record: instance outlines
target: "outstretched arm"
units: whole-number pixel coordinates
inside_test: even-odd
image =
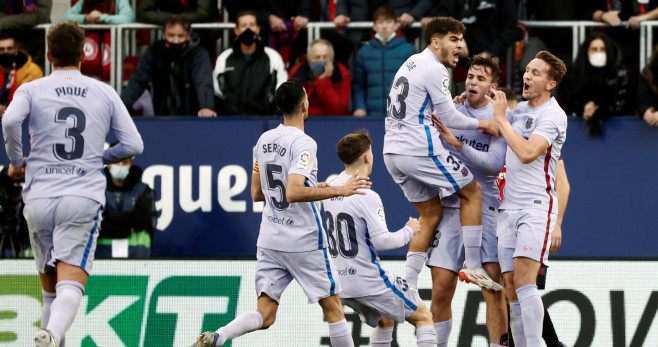
[[[309,187],[305,185],[307,179],[305,176],[297,174],[289,174],[286,190],[286,200],[291,203],[294,202],[307,202],[327,199],[338,196],[349,196],[355,194],[366,194],[358,189],[369,189],[372,183],[368,181],[369,177],[358,176],[354,175],[342,186],[328,186],[320,188],[318,187]]]

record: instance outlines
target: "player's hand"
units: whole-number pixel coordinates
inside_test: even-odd
[[[455,96],[453,99],[453,103],[457,104],[461,104],[465,102],[463,101],[466,100],[467,94],[466,90],[459,95]]]
[[[372,184],[369,180],[369,177],[365,176],[359,176],[355,173],[350,179],[341,186],[341,196],[349,196],[355,194],[359,194],[363,195],[366,193],[358,189],[369,189]]]
[[[415,18],[411,15],[407,13],[403,13],[397,20],[400,25],[401,28],[405,28],[411,24],[415,21]]]
[[[464,59],[469,57],[469,49],[467,43],[465,39],[463,39],[462,42],[462,48],[460,54],[460,58],[464,58]]]
[[[344,15],[339,15],[335,17],[334,22],[337,28],[345,28],[346,26],[350,21],[351,20],[350,17],[348,17]]]
[[[504,92],[497,90],[491,91],[494,95],[493,99],[489,95],[485,95],[485,97],[493,106],[494,110],[493,112],[494,118],[500,121],[507,120],[505,115],[507,108],[507,101],[506,96]]]
[[[326,188],[331,186],[326,182],[318,182],[317,184],[317,188]]]
[[[435,18],[436,17],[422,17],[420,21],[422,29],[425,30],[425,29],[427,25],[431,20]]]
[[[309,21],[307,17],[301,16],[294,16],[296,17],[291,17],[291,21],[293,22],[295,31],[299,31],[305,27]]]
[[[27,161],[27,157],[24,157],[24,160],[22,165],[18,167],[15,167],[11,164],[9,164],[8,171],[8,176],[9,176],[15,180],[21,179],[25,174],[25,169]]]
[[[619,11],[607,11],[601,16],[601,20],[606,23],[607,23],[611,26],[619,26],[621,22],[621,20],[619,16]]]
[[[275,15],[271,14],[269,15],[269,19],[270,29],[274,32],[283,32],[287,31],[287,28],[283,20],[279,17]]]
[[[366,110],[362,109],[358,109],[354,111],[353,115],[356,117],[363,117],[367,115],[367,114]]]
[[[590,101],[586,103],[583,110],[583,117],[585,120],[589,120],[595,114],[597,105],[592,101]]]
[[[561,226],[556,225],[551,235],[551,245],[549,250],[550,254],[552,254],[556,253],[561,246],[562,238]]]
[[[433,123],[439,132],[439,133],[444,139],[448,143],[454,147],[461,152],[463,146],[463,142],[456,138],[444,124],[434,115],[433,115],[432,119]]]
[[[413,230],[413,234],[415,235],[419,233],[421,228],[420,229],[420,224],[417,218],[410,217],[405,226],[409,227]]]
[[[217,115],[217,113],[213,110],[209,108],[203,108],[198,111],[198,116],[201,117],[216,117]]]
[[[323,73],[322,74],[318,76],[318,79],[326,77],[331,77],[333,73],[334,69],[334,65],[332,60],[326,62],[328,63],[325,65],[325,69]]]

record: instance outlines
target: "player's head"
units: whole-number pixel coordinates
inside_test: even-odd
[[[547,93],[550,94],[560,83],[566,73],[566,67],[563,61],[554,55],[547,51],[541,51],[536,54],[535,58],[527,66],[523,76],[524,82],[523,92],[522,96],[527,100],[531,100]]]
[[[191,32],[191,25],[183,18],[177,15],[173,15],[163,24],[163,37],[166,42],[166,47],[169,49],[178,50],[184,48],[187,42],[190,38]]]
[[[451,68],[456,67],[463,44],[463,38],[466,28],[462,22],[450,17],[436,17],[427,24],[425,31],[425,40],[427,45],[435,54],[441,63]]]
[[[488,52],[482,52],[470,58],[470,65],[467,76],[465,85],[467,93],[467,98],[470,105],[476,107],[481,103],[488,102],[484,95],[490,95],[492,91],[497,88],[500,74],[500,62],[498,57]]]
[[[48,32],[47,37],[48,50],[47,55],[49,60],[54,67],[79,67],[83,54],[85,34],[84,30],[76,22],[70,21],[63,21],[52,26]]]
[[[284,117],[294,117],[302,113],[304,121],[308,118],[308,112],[309,104],[306,92],[300,80],[296,79],[290,79],[279,86],[275,93],[275,102],[278,108],[282,113]]]
[[[394,38],[399,25],[397,21],[397,17],[393,9],[389,6],[380,6],[373,14],[373,29],[376,33],[376,38],[380,41],[386,43],[390,42]]]
[[[512,89],[504,87],[497,88],[499,89],[497,90],[502,91],[505,93],[508,104],[508,109],[509,107],[510,112],[513,112],[516,106],[519,102],[518,97],[514,91]]]
[[[336,151],[339,158],[344,164],[346,167],[354,167],[357,169],[364,165],[367,167],[367,175],[371,175],[373,163],[372,141],[367,130],[363,129],[359,129],[354,132],[347,135],[340,139],[337,145]]]
[[[256,42],[257,35],[260,33],[260,28],[257,23],[257,18],[255,12],[248,10],[239,12],[236,16],[236,25],[234,29],[234,32],[236,36],[236,40],[249,46]]]

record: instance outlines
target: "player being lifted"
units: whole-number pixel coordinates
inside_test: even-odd
[[[26,176],[23,198],[25,202],[24,214],[28,225],[31,243],[42,286],[43,302],[41,329],[35,333],[34,341],[37,347],[55,347],[64,345],[65,335],[77,313],[92,266],[105,197],[106,180],[103,173],[103,161],[113,163],[140,154],[143,149],[142,140],[129,114],[116,92],[109,85],[82,75],[79,70],[84,46],[84,30],[75,23],[68,21],[55,24],[47,34],[48,51],[47,56],[53,67],[51,75],[23,85],[18,88],[2,120],[6,151],[10,159],[9,175],[15,178]],[[29,118],[30,149],[29,158],[23,158],[21,127],[25,118]],[[105,138],[111,129],[120,143],[104,151]]]
[[[362,191],[366,194],[332,198],[324,201],[327,226],[329,235],[331,254],[338,269],[350,269],[338,272],[343,290],[340,294],[341,301],[355,310],[366,324],[375,327],[371,336],[371,346],[391,346],[394,322],[402,323],[406,320],[415,326],[418,346],[428,347],[436,346],[436,337],[430,312],[420,298],[414,287],[408,285],[405,280],[385,269],[379,261],[378,252],[401,247],[407,244],[420,227],[416,218],[410,218],[405,227],[396,232],[388,232],[383,205],[379,195],[371,189]],[[371,146],[372,141],[367,132],[357,131],[343,137],[337,144],[337,154],[345,166],[345,170],[327,184],[338,186],[346,183],[355,175],[365,177],[371,175],[374,158]]]
[[[478,119],[467,117],[455,109],[449,89],[450,81],[447,67],[454,68],[458,62],[463,43],[463,33],[467,30],[461,22],[449,17],[436,17],[426,25],[425,36],[427,49],[410,57],[400,68],[394,78],[388,101],[384,147],[384,161],[389,172],[402,189],[406,198],[415,205],[419,213],[421,230],[410,242],[405,271],[405,276],[411,285],[416,286],[418,275],[426,262],[428,248],[442,215],[441,198],[456,193],[460,199],[460,219],[465,240],[482,240],[481,214],[482,195],[480,186],[473,178],[472,173],[442,146],[438,131],[432,126],[432,110],[444,124],[454,129],[472,130],[481,129],[497,136],[499,124],[493,119]],[[470,281],[484,288],[499,290],[499,286],[482,271],[476,270],[482,267],[479,245],[467,245],[466,256],[466,267],[477,272],[478,276],[469,276]]]
[[[443,216],[433,242],[427,265],[431,267],[433,284],[431,309],[438,337],[439,346],[445,346],[448,341],[452,325],[451,301],[455,292],[458,273],[463,266],[464,256],[464,243],[480,251],[484,269],[496,283],[503,284],[498,259],[496,229],[497,212],[499,207],[497,182],[498,174],[503,167],[507,146],[504,139],[476,130],[466,130],[448,129],[439,121],[439,132],[456,158],[468,167],[482,188],[482,240],[463,240],[459,218],[459,201],[455,195],[442,198]],[[499,59],[486,51],[471,57],[466,82],[466,91],[454,99],[457,109],[464,114],[476,119],[493,119],[493,106],[485,97],[497,88],[500,71]],[[502,292],[492,293],[488,290],[482,290],[487,306],[486,322],[492,347],[503,345],[507,338],[507,312],[505,299]],[[459,275],[462,280],[470,281],[462,271]],[[476,246],[481,243],[481,247]]]
[[[304,124],[308,117],[309,101],[305,90],[298,80],[293,79],[283,83],[275,92],[275,103],[283,115],[284,123],[262,134],[256,145],[254,170],[252,176],[251,194],[254,201],[265,201],[257,247],[257,260],[255,282],[257,297],[257,311],[240,314],[230,323],[214,332],[210,331],[200,335],[193,347],[220,347],[227,341],[257,329],[266,329],[274,323],[281,295],[291,281],[295,279],[304,291],[310,303],[319,303],[329,326],[329,333],[332,346],[353,346],[351,331],[346,321],[338,294],[342,290],[333,262],[327,250],[328,242],[327,234],[322,225],[321,206],[320,201],[328,198],[366,193],[356,190],[371,187],[368,177],[354,175],[347,180],[344,185],[331,187],[325,184],[317,185],[317,169],[316,142],[304,132]]]

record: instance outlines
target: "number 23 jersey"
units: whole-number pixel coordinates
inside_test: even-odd
[[[265,198],[265,206],[263,212],[257,246],[263,248],[287,252],[299,252],[327,248],[326,232],[322,226],[321,207],[321,201],[289,203],[286,199],[286,191],[288,176],[292,174],[298,174],[306,177],[305,185],[309,187],[316,187],[318,165],[316,153],[317,149],[317,144],[312,138],[296,127],[281,125],[262,134],[257,143],[254,155],[258,166],[261,188]]]

